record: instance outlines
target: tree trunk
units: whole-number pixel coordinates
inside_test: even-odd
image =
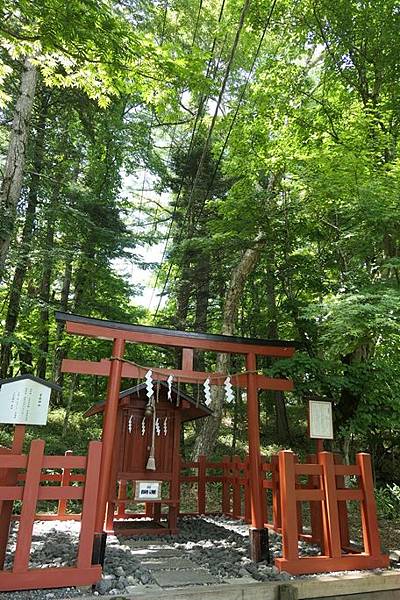
[[[30,178],[30,182],[25,220],[21,236],[18,260],[11,285],[10,290],[9,300],[5,322],[4,335],[5,340],[1,347],[0,369],[1,377],[7,377],[11,360],[12,338],[17,325],[20,309],[22,290],[29,264],[29,256],[31,249],[37,205],[38,205],[38,196],[40,181],[40,176],[43,166],[45,127],[47,112],[47,100],[43,99],[39,116],[33,163],[33,172]]]
[[[18,352],[19,358],[20,368],[19,370],[21,374],[33,374],[34,371],[33,366],[33,356],[31,346],[28,342],[24,346],[19,348]]]
[[[182,259],[182,263],[179,283],[177,293],[177,302],[175,322],[177,329],[182,330],[186,329],[190,298],[193,286],[191,278],[191,272],[189,262],[189,258],[186,252]]]
[[[272,248],[270,252],[268,268],[267,269],[266,294],[268,306],[268,313],[269,321],[267,331],[267,335],[268,339],[278,339],[279,335],[278,328],[278,311],[276,301],[276,279],[274,273],[275,256]],[[267,394],[272,393],[274,404],[275,422],[278,441],[282,444],[291,443],[291,437],[284,393],[279,391],[266,392]]]
[[[79,375],[75,373],[71,375],[71,382],[66,409],[65,415],[64,417],[62,433],[61,438],[65,439],[68,430],[69,422],[75,391],[77,390],[79,379]]]
[[[181,270],[176,297],[176,315],[174,321],[175,327],[179,330],[186,330],[187,324],[187,319],[189,308],[190,298],[193,286],[191,278],[190,261],[188,253],[186,249],[181,260]],[[177,347],[175,350],[175,362],[177,370],[181,368],[182,356],[182,349]]]
[[[196,272],[195,290],[196,298],[195,321],[195,330],[201,332],[207,332],[208,310],[208,304],[210,291],[209,287],[210,281],[210,258],[207,252],[201,252],[198,257],[198,262]]]
[[[235,394],[234,408],[232,428],[232,432],[231,455],[235,455],[238,436],[239,420],[239,414],[241,410],[242,398],[241,390],[238,390],[238,393]]]
[[[258,260],[265,241],[263,234],[259,233],[255,239],[253,247],[246,250],[243,255],[237,267],[233,270],[232,275],[225,298],[222,329],[221,334],[226,335],[233,335],[235,330],[235,324],[241,298],[247,278],[256,266]],[[223,411],[224,389],[222,385],[212,387],[212,397],[211,408],[214,414],[202,420],[202,427],[196,439],[193,451],[193,459],[196,460],[198,456],[202,454],[209,455],[213,452],[217,439],[222,417]],[[229,359],[229,355],[225,353],[219,353],[217,356],[216,366],[217,372],[224,373],[228,371]]]
[[[53,367],[53,378],[55,382],[62,387],[64,378],[64,375],[61,370],[61,364],[65,354],[65,350],[62,345],[64,326],[64,322],[57,322],[56,330],[54,358]],[[68,311],[68,303],[71,285],[72,275],[72,257],[68,255],[66,259],[63,282],[59,307],[61,311],[66,312]],[[52,391],[53,396],[52,399],[55,405],[59,405],[62,400],[62,392]]]
[[[37,364],[37,376],[46,379],[47,358],[49,347],[49,307],[52,269],[53,263],[52,259],[54,242],[54,217],[51,211],[47,225],[45,256],[43,263],[42,277],[39,295],[41,307],[40,310],[39,356]]]
[[[343,385],[340,397],[340,401],[337,405],[334,414],[334,428],[338,430],[352,420],[356,414],[364,391],[358,386],[354,386],[354,382],[350,382]],[[340,359],[344,370],[345,381],[351,374],[351,369],[356,369],[359,365],[368,363],[370,357],[372,353],[372,340],[369,342],[361,343],[357,348]]]
[[[279,444],[284,444],[289,443],[290,445],[291,439],[290,432],[285,400],[284,393],[280,391],[275,391],[274,394],[275,418],[276,422],[276,428],[278,440]]]
[[[90,236],[82,250],[78,269],[76,270],[75,277],[73,310],[77,313],[81,310],[84,312],[88,305],[90,305],[95,291],[95,278],[93,272],[93,268],[95,256],[96,255],[95,244]]]
[[[0,278],[0,282],[4,277],[5,262],[13,232],[17,205],[20,197],[27,149],[29,125],[35,94],[37,79],[37,70],[26,57],[23,67],[19,96],[16,105],[5,165],[3,179],[0,190]]]

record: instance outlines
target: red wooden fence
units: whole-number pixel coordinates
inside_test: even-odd
[[[276,560],[277,567],[293,574],[301,574],[331,571],[380,568],[388,566],[388,557],[381,553],[370,456],[364,453],[358,454],[356,465],[347,466],[343,464],[340,456],[325,452],[310,456],[306,464],[299,463],[296,455],[289,451],[282,451],[269,462],[261,462],[263,489],[272,491],[270,508],[265,495],[264,506],[265,526],[283,535],[283,557]],[[196,463],[183,463],[182,468],[197,468],[197,476],[182,476],[181,482],[198,484],[198,514],[207,514],[205,499],[206,483],[215,482],[222,484],[221,513],[250,522],[249,479],[248,460],[241,461],[236,455],[230,459],[226,457],[219,463],[207,462],[204,456]],[[346,501],[359,501],[361,506],[363,552],[351,546]],[[298,540],[307,541],[321,546],[321,556],[305,557],[299,555]],[[302,502],[310,505],[308,532],[303,531]],[[346,488],[345,476],[358,477],[358,487]],[[220,476],[207,475],[207,469],[222,469]],[[267,515],[272,512],[270,521]]]
[[[44,483],[58,483],[63,487],[67,487],[71,484],[81,483],[85,483],[85,475],[83,474],[73,473],[74,469],[60,465],[59,469],[60,473],[41,473],[41,477],[40,481]],[[59,498],[57,504],[57,512],[37,512],[35,516],[35,520],[47,521],[51,521],[55,520],[59,521],[68,520],[72,520],[81,521],[81,513],[73,513],[68,510],[68,498]],[[26,478],[25,473],[18,473],[16,476],[18,482],[24,482]],[[12,520],[19,521],[20,517],[18,514],[13,514]],[[73,451],[66,451],[64,457],[73,456]]]
[[[357,455],[356,465],[347,466],[335,463],[334,454],[327,452],[318,453],[316,464],[297,464],[295,455],[289,451],[281,451],[279,455],[280,498],[281,506],[281,529],[283,544],[282,558],[275,559],[277,567],[293,574],[301,574],[332,571],[382,568],[388,566],[388,557],[381,553],[375,503],[370,455],[363,453]],[[322,516],[322,525],[320,534],[322,539],[322,554],[318,556],[299,556],[298,540],[299,534],[298,507],[301,502],[319,503]],[[344,511],[346,501],[360,501],[361,507],[363,544],[364,550],[360,552],[349,547],[347,516]],[[320,482],[312,487],[300,486],[297,479],[301,476],[317,478]],[[344,488],[344,476],[357,476],[359,484],[357,488]]]
[[[62,587],[93,584],[101,578],[101,566],[91,564],[94,530],[95,512],[92,508],[96,507],[102,443],[98,442],[90,442],[87,456],[44,456],[45,441],[41,440],[34,440],[31,445],[29,455],[4,453],[0,455],[0,473],[16,473],[26,469],[26,473],[19,477],[21,485],[9,485],[4,477],[0,484],[0,521],[6,504],[11,501],[20,500],[22,504],[12,569],[0,571],[0,591]],[[82,501],[81,527],[76,564],[72,567],[58,567],[43,569],[29,569],[29,563],[33,527],[36,516],[36,509],[38,500],[52,500],[65,501],[69,499]],[[69,485],[71,480],[82,481],[81,476],[78,478],[61,476],[60,485],[42,486],[41,482],[45,480],[53,482],[59,480],[57,475],[42,473],[44,469],[64,469],[64,474],[72,469],[85,469],[84,485]],[[6,540],[2,540],[3,550]]]
[[[283,539],[282,557],[276,560],[277,567],[293,574],[300,574],[338,570],[367,569],[387,566],[388,558],[381,554],[375,505],[370,457],[366,454],[358,454],[356,465],[344,466],[339,456],[326,452],[310,456],[303,465],[291,451],[282,451],[268,462],[262,462],[260,475],[265,493],[263,505],[265,526],[281,534]],[[0,482],[4,467],[28,468],[27,474],[19,474],[18,479],[25,487],[0,487],[0,504],[11,499],[25,499],[25,490],[29,481],[35,491],[32,497],[29,513],[22,511],[20,526],[27,528],[30,546],[29,524],[35,519],[80,519],[81,515],[67,513],[67,499],[83,497],[83,488],[75,486],[85,480],[87,486],[93,452],[88,457],[86,476],[72,473],[73,469],[84,468],[86,458],[72,456],[69,451],[65,457],[44,457],[41,464],[39,459],[29,467],[32,453],[38,452],[33,442],[30,457],[0,455]],[[202,455],[198,461],[182,463],[181,489],[188,485],[196,485],[197,505],[194,512],[181,514],[203,515],[220,513],[250,522],[249,460],[225,456],[221,462],[210,462]],[[93,532],[92,524],[87,525],[85,512],[86,492],[82,516],[82,527],[89,527],[91,532],[86,539],[86,567],[82,568],[83,555],[80,548],[81,561],[75,569],[52,569],[59,585],[76,585],[70,575],[85,577]],[[350,543],[346,501],[360,501],[362,522],[363,551],[354,550]],[[131,502],[127,493],[127,481],[122,481],[119,486],[116,519],[127,519],[137,516],[149,516],[151,511],[138,515],[126,511],[127,504]],[[58,514],[47,515],[35,514],[36,499],[58,499]],[[299,539],[321,546],[321,556],[305,557],[299,554]],[[309,503],[309,521],[304,531],[302,515],[302,503]],[[345,479],[348,475],[358,479],[358,487],[346,488]],[[60,486],[37,487],[40,481],[59,482]],[[25,542],[17,557],[24,556],[25,575],[27,570]],[[42,468],[62,469],[62,473],[41,473]],[[210,485],[218,487],[218,494],[207,494]],[[5,572],[0,572],[0,589],[17,589],[4,586],[2,578]],[[25,587],[46,587],[50,582],[36,586],[30,581]],[[97,569],[94,579],[98,578],[99,567],[90,567],[90,571]],[[66,578],[61,581],[59,577],[61,573]]]
[[[198,461],[181,463],[183,473],[180,478],[181,488],[186,484],[197,484],[197,510],[191,513],[183,512],[179,514],[209,515],[222,513],[236,519],[243,519],[250,523],[250,498],[248,464],[248,458],[244,462],[237,456],[231,457],[225,456],[221,462],[209,462],[205,456],[200,456]],[[214,493],[209,495],[209,500],[207,504],[207,484],[219,484],[220,492],[220,506],[215,505],[217,500]],[[197,470],[197,474],[186,474],[187,470]],[[220,471],[219,475],[215,471]],[[208,506],[212,502],[212,507]]]

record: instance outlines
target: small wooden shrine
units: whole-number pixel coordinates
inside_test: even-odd
[[[119,400],[113,458],[111,483],[109,492],[107,518],[107,531],[114,531],[124,535],[144,534],[148,535],[177,533],[177,518],[179,510],[180,446],[181,423],[210,415],[211,411],[199,401],[195,400],[176,386],[162,381],[154,381],[154,394],[149,397],[146,382],[120,392]],[[85,413],[87,417],[104,412],[105,402],[93,406]],[[136,509],[129,513],[129,519],[126,519],[126,507],[128,503]],[[145,512],[138,512],[136,507],[145,505]],[[115,515],[116,505],[119,509]]]

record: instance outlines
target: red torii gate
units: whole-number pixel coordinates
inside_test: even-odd
[[[112,340],[113,344],[111,357],[98,362],[79,360],[63,359],[62,372],[109,376],[103,426],[103,449],[101,461],[98,502],[96,512],[94,551],[93,555],[96,562],[103,562],[106,539],[104,526],[110,482],[114,442],[116,427],[121,378],[143,378],[147,369],[123,361],[126,342],[141,343],[163,346],[172,346],[182,348],[182,366],[181,370],[156,369],[158,379],[166,379],[172,373],[182,383],[203,383],[207,377],[214,378],[225,374],[200,372],[193,370],[193,350],[210,351],[246,355],[246,373],[231,376],[232,383],[247,388],[248,443],[249,447],[251,503],[251,527],[250,532],[251,558],[255,561],[260,561],[266,556],[267,546],[267,531],[264,527],[262,496],[263,491],[261,473],[260,436],[258,389],[289,391],[293,389],[293,382],[287,379],[271,378],[257,373],[257,355],[284,358],[289,358],[295,353],[296,342],[259,339],[181,331],[109,321],[56,311],[56,319],[66,324],[67,333]]]

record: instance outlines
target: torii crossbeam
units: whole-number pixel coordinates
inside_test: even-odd
[[[265,557],[267,537],[263,519],[259,413],[258,398],[258,389],[284,391],[293,390],[292,380],[266,377],[257,372],[257,355],[281,358],[290,358],[294,354],[297,343],[293,341],[279,341],[181,331],[109,321],[56,311],[56,320],[66,323],[66,332],[113,341],[112,356],[99,362],[64,359],[62,365],[63,372],[108,376],[108,386],[103,425],[103,450],[101,464],[98,501],[96,515],[96,535],[94,553],[101,563],[104,556],[105,542],[104,521],[106,513],[107,499],[110,483],[111,470],[121,378],[143,378],[146,368],[124,362],[124,355],[126,342],[178,347],[182,348],[182,366],[180,370],[157,369],[157,377],[162,380],[172,373],[183,383],[192,383],[203,382],[208,376],[212,380],[226,375],[193,370],[193,350],[199,350],[246,355],[246,373],[231,376],[232,384],[247,388],[247,407],[251,494],[251,511],[252,519],[250,532],[251,550],[251,558],[255,561],[261,561]]]

